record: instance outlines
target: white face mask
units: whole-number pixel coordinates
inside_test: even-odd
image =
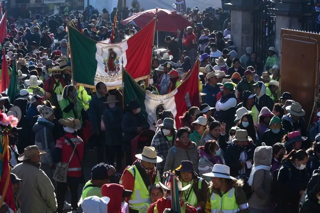
[[[247,128],[249,126],[249,122],[246,122],[242,121],[241,123],[244,128]]]
[[[296,168],[299,170],[303,170],[307,167],[306,166],[305,164],[302,164],[298,167]]]
[[[153,85],[154,82],[153,79],[149,79],[149,85]]]
[[[170,130],[166,129],[162,129],[163,134],[166,136],[167,136],[172,132]]]
[[[220,156],[221,154],[221,149],[220,149],[216,151],[215,156]]]
[[[110,103],[108,104],[110,108],[115,108],[116,104],[117,103]]]
[[[280,131],[280,129],[271,129],[271,130],[274,134],[278,134]]]

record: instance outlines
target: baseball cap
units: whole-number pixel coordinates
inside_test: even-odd
[[[16,174],[12,173],[10,175],[12,184],[15,184],[20,182],[21,181],[23,180],[19,178],[18,177]]]
[[[92,168],[91,173],[91,179],[99,180],[110,179],[110,177],[115,175],[116,173],[116,172],[113,166],[108,164],[103,163],[99,163]],[[114,172],[111,170],[114,169]]]
[[[288,92],[283,92],[283,93],[280,98],[281,99],[285,100],[292,99],[292,95]]]
[[[29,95],[28,100],[30,104],[32,104],[38,101],[40,101],[44,99],[44,97],[42,97],[36,94],[37,95]]]
[[[225,84],[224,82],[223,88],[230,89],[230,90],[234,90],[234,84],[230,82],[226,82]]]

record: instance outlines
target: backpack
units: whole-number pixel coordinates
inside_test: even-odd
[[[271,189],[271,196],[275,199],[276,199],[278,194],[279,194],[278,191],[278,174],[281,167],[280,168],[274,171],[272,175],[273,177]],[[289,175],[289,180],[288,180],[289,182],[292,178],[292,173],[291,169],[287,164],[283,164],[282,166],[288,169]]]

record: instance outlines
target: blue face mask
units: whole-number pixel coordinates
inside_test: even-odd
[[[280,129],[271,129],[271,130],[274,134],[278,134],[280,131]]]
[[[215,156],[220,156],[221,154],[221,149],[220,149],[216,151]]]
[[[242,121],[241,123],[244,128],[247,128],[249,126],[249,122],[246,122]]]

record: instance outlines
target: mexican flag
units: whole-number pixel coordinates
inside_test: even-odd
[[[157,95],[153,94],[148,91],[144,91],[126,71],[124,71],[124,101],[126,106],[130,101],[135,100],[142,106],[142,111],[146,116],[150,125],[151,129],[155,129],[157,120],[156,114],[158,107],[162,105],[164,109],[172,112],[175,118],[176,127],[179,128],[181,127],[179,117],[183,115],[184,111],[185,113],[189,107],[194,106],[200,106],[199,87],[199,77],[198,79],[199,71],[199,62],[197,61],[191,70],[187,74],[180,86],[173,91],[165,95]]]
[[[68,28],[71,53],[71,60],[73,72],[73,79],[76,83],[80,83],[87,86],[93,86],[100,82],[104,82],[109,88],[115,88],[122,85],[122,68],[123,66],[134,79],[142,79],[147,77],[150,73],[154,33],[155,19],[146,26],[136,34],[123,42],[110,44],[105,41],[98,42],[91,39],[70,26]]]

